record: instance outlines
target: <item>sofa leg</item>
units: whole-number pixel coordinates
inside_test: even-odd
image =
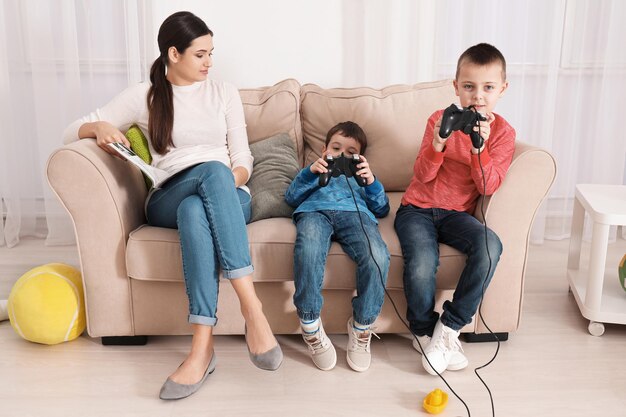
[[[477,334],[475,333],[463,333],[463,336],[466,343],[494,342],[496,341],[495,337],[490,333]],[[509,332],[503,332],[501,333],[495,333],[495,334],[500,342],[508,340]]]
[[[130,346],[135,346],[146,345],[147,341],[147,336],[111,336],[107,337],[101,337],[102,345],[109,346],[119,345]]]

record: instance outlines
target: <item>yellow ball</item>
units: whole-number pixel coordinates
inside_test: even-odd
[[[11,325],[18,334],[25,339],[33,342],[51,345],[75,339],[84,331],[86,322],[82,281],[80,271],[68,265],[57,263],[52,263],[35,268],[22,275],[13,286],[8,301],[8,312]]]

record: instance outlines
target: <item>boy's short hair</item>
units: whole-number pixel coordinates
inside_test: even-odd
[[[506,60],[500,51],[495,47],[486,43],[480,43],[469,48],[461,54],[457,63],[455,79],[458,79],[461,65],[468,62],[482,66],[494,63],[499,62],[502,68],[502,77],[503,81],[506,81]]]
[[[325,142],[325,146],[329,146],[328,145],[332,137],[333,136],[338,133],[345,137],[351,138],[355,140],[359,143],[361,148],[360,152],[363,156],[367,147],[367,138],[365,133],[361,127],[357,123],[350,121],[346,121],[337,124],[328,131]]]

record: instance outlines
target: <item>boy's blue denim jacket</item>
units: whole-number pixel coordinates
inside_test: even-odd
[[[311,172],[310,165],[300,171],[294,179],[285,194],[285,199],[288,204],[296,209],[294,213],[322,211],[327,210],[356,212],[354,201],[344,175],[331,178],[326,188],[318,185],[319,176]],[[390,210],[389,201],[385,193],[383,185],[376,179],[370,186],[360,187],[352,176],[349,179],[359,210],[369,216],[374,222],[378,223],[376,217],[382,218],[386,216]]]

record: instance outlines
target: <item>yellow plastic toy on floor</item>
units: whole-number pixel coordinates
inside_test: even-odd
[[[435,389],[428,394],[424,399],[423,406],[426,411],[431,414],[439,414],[444,410],[447,405],[448,401],[448,394],[443,391],[439,389]]]
[[[33,342],[51,345],[75,339],[84,331],[86,322],[82,281],[80,271],[68,265],[57,263],[53,263],[34,268],[27,272],[19,278],[12,288],[8,301],[8,312],[11,325],[18,334],[25,339]]]

